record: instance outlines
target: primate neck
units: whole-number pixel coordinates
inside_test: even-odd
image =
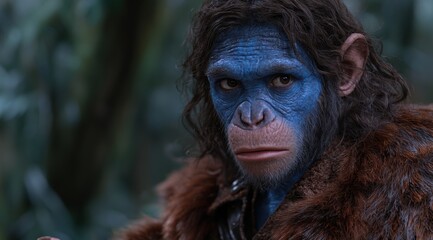
[[[306,170],[302,170],[295,173],[289,176],[282,182],[275,186],[265,190],[258,193],[256,202],[255,203],[255,226],[257,230],[261,228],[265,223],[269,217],[273,214],[280,205],[284,199],[287,194],[292,188],[300,179],[304,174]]]

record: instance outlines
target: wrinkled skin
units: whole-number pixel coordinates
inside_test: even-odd
[[[302,48],[297,46],[296,55],[291,47],[285,34],[277,27],[270,25],[249,24],[236,27],[220,35],[217,39],[212,50],[207,72],[213,104],[221,121],[225,127],[230,150],[238,167],[248,180],[263,190],[256,207],[258,214],[257,227],[261,226],[266,219],[277,207],[287,192],[300,177],[314,159],[305,159],[304,151],[306,134],[311,134],[307,129],[315,119],[323,86],[320,75],[316,72],[313,64]]]

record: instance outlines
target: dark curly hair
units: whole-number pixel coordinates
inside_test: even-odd
[[[338,122],[338,137],[355,141],[361,134],[370,131],[383,121],[392,118],[394,105],[406,99],[408,92],[408,88],[405,82],[395,69],[380,56],[380,51],[346,7],[340,0],[206,0],[194,17],[190,35],[191,50],[183,65],[186,72],[192,76],[185,83],[192,96],[183,113],[184,121],[197,139],[199,145],[200,155],[209,154],[222,158],[227,158],[227,144],[223,127],[214,110],[209,92],[209,84],[205,74],[214,40],[221,33],[233,27],[248,23],[252,21],[271,23],[281,27],[286,34],[291,45],[300,44],[314,62],[323,78],[324,90],[324,95],[334,95],[334,97],[322,96],[321,103],[327,111],[325,119]],[[363,76],[354,91],[348,96],[342,98],[338,96],[337,91],[338,84],[344,73],[344,63],[340,54],[340,48],[351,33],[360,33],[364,35],[368,44],[369,52]]]

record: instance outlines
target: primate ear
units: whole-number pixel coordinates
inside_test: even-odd
[[[358,83],[363,75],[365,66],[369,53],[368,45],[365,36],[359,33],[352,33],[346,40],[341,47],[341,52],[343,69],[344,73],[340,83],[339,84],[339,92],[340,96],[346,96],[352,93]]]

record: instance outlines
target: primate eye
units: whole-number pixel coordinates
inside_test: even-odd
[[[270,84],[273,88],[274,87],[280,88],[290,86],[293,81],[293,77],[289,75],[279,75],[281,76],[277,76],[271,80]]]
[[[225,79],[221,81],[220,82],[220,87],[224,90],[232,90],[238,87],[239,87],[239,82],[235,80],[231,79]]]

